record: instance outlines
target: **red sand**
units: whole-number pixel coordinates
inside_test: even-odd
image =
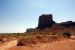
[[[67,39],[68,40],[57,41],[49,43],[39,43],[36,45],[29,47],[31,46],[16,46],[12,48],[8,49],[9,50],[75,50],[75,40]]]

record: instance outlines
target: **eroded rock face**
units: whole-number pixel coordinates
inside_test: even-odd
[[[41,29],[43,29],[49,27],[49,28],[53,26],[52,25],[56,22],[53,21],[53,17],[52,14],[47,15],[45,14],[44,14],[40,16],[39,19],[38,27],[36,28]]]

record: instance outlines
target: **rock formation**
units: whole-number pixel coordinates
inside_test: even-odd
[[[43,29],[49,27],[49,28],[53,26],[52,25],[56,22],[53,21],[53,17],[52,14],[47,15],[45,14],[44,14],[40,16],[39,19],[38,27],[36,28],[41,29]]]
[[[71,21],[62,22],[60,23],[56,23],[53,21],[53,17],[52,14],[46,15],[48,14],[44,14],[40,16],[39,15],[38,26],[36,28],[32,29],[27,29],[26,32],[36,32],[34,33],[39,32],[37,33],[41,32],[39,33],[43,32],[41,33],[46,32],[46,33],[50,32],[48,33],[53,32],[57,34],[60,34],[64,32],[69,32],[73,35],[75,35],[74,31],[75,33],[75,22]]]
[[[31,32],[35,29],[32,28],[29,28],[25,31],[27,32]]]
[[[64,26],[68,27],[71,26],[75,26],[75,22],[69,21],[65,22],[63,22],[59,24]]]

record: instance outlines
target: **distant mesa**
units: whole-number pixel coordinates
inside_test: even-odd
[[[36,28],[41,29],[49,28],[53,26],[54,23],[55,25],[55,22],[53,20],[53,15],[52,14],[46,15],[48,14],[44,14],[40,16],[39,15],[38,27]]]
[[[71,26],[75,26],[75,22],[69,21],[65,22],[63,22],[59,24],[64,26],[68,27]]]
[[[53,30],[59,28],[63,29],[61,28],[66,28],[64,29],[69,28],[75,28],[75,22],[71,21],[64,22],[60,23],[56,23],[53,19],[53,15],[51,14],[41,14],[43,15],[39,16],[38,25],[37,27],[33,29],[34,28],[28,28],[26,32],[33,32],[37,30],[42,30],[48,28],[50,28],[51,31],[53,27],[54,29],[52,30],[55,31]]]
[[[31,32],[35,29],[32,28],[29,28],[25,31],[27,32]]]

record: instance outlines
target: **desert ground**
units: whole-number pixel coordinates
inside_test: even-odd
[[[75,50],[75,40],[73,39],[63,39],[65,40],[51,42],[52,43],[37,43],[36,45],[28,46],[16,46],[12,48],[6,49],[9,50]]]

